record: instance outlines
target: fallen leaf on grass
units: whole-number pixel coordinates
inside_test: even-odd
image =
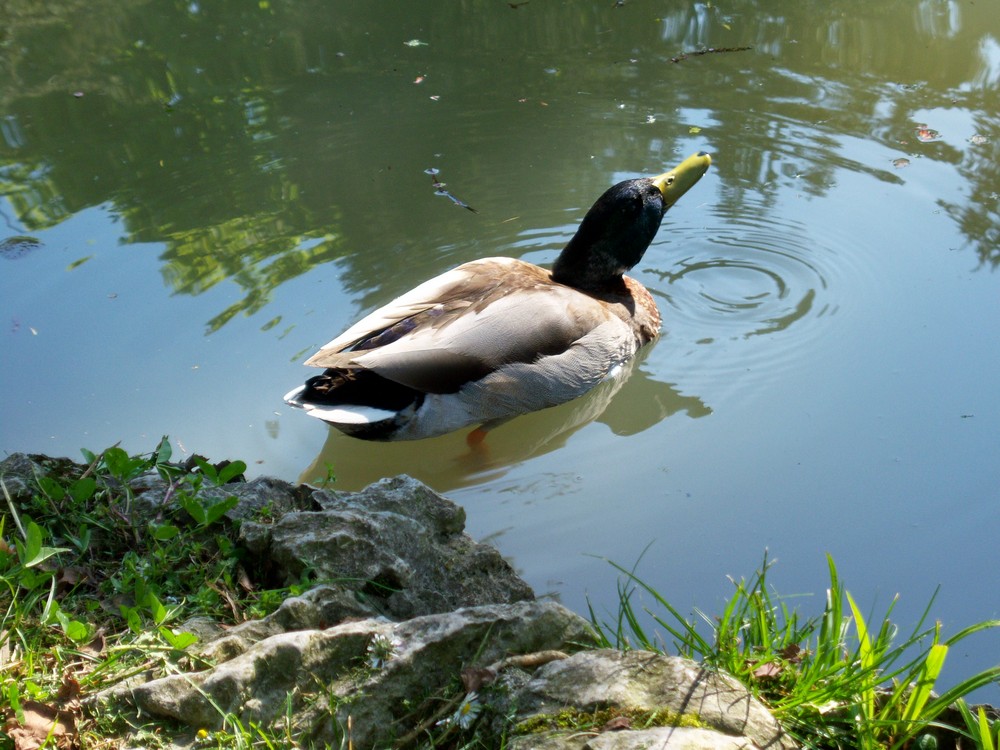
[[[78,737],[73,714],[36,701],[27,700],[22,702],[23,722],[19,722],[13,718],[8,721],[4,730],[13,742],[14,750],[37,750],[52,740],[60,750],[70,750],[78,746]]]
[[[497,675],[495,671],[489,668],[477,667],[470,667],[462,670],[460,676],[467,694],[479,691],[483,686],[492,684],[496,679]]]
[[[767,662],[757,667],[752,674],[756,679],[773,679],[778,677],[783,670],[779,664],[772,662]]]
[[[627,716],[617,716],[606,722],[601,729],[601,732],[626,730],[631,729],[631,719]]]
[[[791,643],[782,649],[779,653],[780,656],[787,661],[794,664],[801,662],[805,652],[797,643]]]

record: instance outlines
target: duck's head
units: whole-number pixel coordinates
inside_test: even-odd
[[[638,263],[654,237],[667,210],[702,177],[711,163],[711,157],[703,151],[689,157],[672,169],[656,177],[625,180],[608,189],[588,211],[576,233],[558,257],[552,269],[554,281],[587,290],[602,290],[620,283],[621,275]]]

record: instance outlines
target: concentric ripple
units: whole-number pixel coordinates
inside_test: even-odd
[[[807,235],[795,232],[795,225],[771,226],[765,230],[758,227],[728,227],[720,230],[707,240],[709,253],[697,257],[691,256],[679,260],[674,268],[658,274],[667,285],[660,287],[675,314],[670,321],[675,324],[688,317],[700,332],[698,341],[710,341],[716,338],[742,338],[784,331],[813,315],[820,316],[830,311],[825,292],[830,285],[817,247],[806,249]]]
[[[717,378],[752,371],[772,373],[808,356],[810,350],[832,326],[832,316],[840,310],[844,295],[855,283],[842,284],[840,280],[857,272],[850,250],[836,238],[802,222],[782,217],[759,206],[743,206],[736,215],[724,215],[722,210],[713,219],[719,225],[687,230],[676,226],[670,233],[675,239],[651,250],[646,259],[653,262],[669,257],[678,233],[692,237],[683,241],[684,256],[672,255],[673,266],[645,267],[642,280],[657,297],[663,314],[665,342],[653,356],[668,370],[687,369],[681,362],[687,359],[696,380],[706,385]]]

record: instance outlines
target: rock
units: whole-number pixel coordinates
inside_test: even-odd
[[[36,454],[12,453],[0,461],[0,473],[6,492],[14,499],[21,497],[29,497],[37,491],[37,478],[41,476],[50,476],[57,478],[80,473],[79,466],[67,458],[57,458]]]
[[[214,663],[211,668],[153,679],[151,674],[139,674],[88,701],[90,713],[106,714],[106,703],[123,703],[147,716],[180,721],[193,730],[219,728],[232,717],[247,726],[290,722],[285,731],[303,745],[367,748],[417,745],[456,746],[476,732],[475,742],[521,750],[755,749],[791,750],[796,744],[736,679],[685,659],[638,651],[591,650],[565,655],[592,642],[589,622],[554,602],[534,602],[531,590],[492,547],[476,543],[464,532],[465,510],[411,478],[399,477],[376,483],[360,493],[331,492],[265,478],[200,488],[202,498],[238,498],[227,517],[239,523],[239,539],[254,558],[257,585],[300,585],[309,578],[317,584],[301,595],[288,597],[272,615],[226,629],[201,617],[184,623],[202,639],[191,650],[201,658],[177,662],[184,667]],[[15,499],[36,492],[37,476],[46,475],[71,483],[85,468],[68,460],[13,454],[0,463],[5,491]],[[153,472],[129,481],[139,510],[133,522],[160,515],[179,491]],[[482,716],[470,731],[461,720],[480,714],[455,712],[473,702]]]
[[[488,664],[510,655],[564,648],[589,641],[590,631],[586,620],[555,603],[534,601],[466,608],[447,613],[424,616],[398,623],[375,619],[348,622],[323,630],[307,630],[278,634],[262,640],[237,657],[202,672],[173,675],[131,687],[130,698],[141,711],[154,716],[175,719],[195,728],[218,728],[227,712],[245,722],[266,723],[286,714],[288,696],[293,696],[292,711],[301,712],[305,703],[309,707],[297,717],[297,726],[312,726],[307,735],[317,744],[338,745],[342,738],[341,728],[351,716],[353,744],[359,748],[374,747],[410,730],[397,719],[407,713],[407,701],[445,692],[464,668],[473,664]],[[374,638],[387,645],[380,659],[376,659],[372,645]]]
[[[359,601],[353,593],[337,586],[320,585],[300,595],[285,599],[275,612],[259,620],[251,620],[231,628],[227,631],[210,638],[201,638],[201,642],[195,650],[201,657],[213,662],[227,661],[245,652],[254,644],[266,638],[286,632],[298,630],[324,629],[348,619],[360,619],[369,618],[377,615],[373,608]]]
[[[641,651],[622,652],[604,649],[585,651],[541,667],[519,695],[515,726],[522,730],[508,745],[511,749],[546,748],[671,748],[795,748],[795,742],[783,732],[774,718],[736,679],[686,659]],[[665,723],[679,724],[640,731],[611,731],[584,737],[578,727],[545,730],[550,724],[571,724],[574,711],[582,717],[601,709],[615,709],[626,717],[637,712],[661,712]],[[523,734],[526,729],[536,730],[532,735]]]
[[[322,511],[288,513],[269,526],[247,521],[241,527],[241,539],[252,551],[269,559],[275,567],[274,575],[286,583],[297,582],[307,569],[318,579],[356,592],[366,604],[390,618],[401,619],[477,605],[520,601],[532,598],[534,594],[493,547],[476,543],[464,532],[465,510],[408,476],[379,481],[359,493],[334,493],[316,490],[312,495]]]
[[[177,719],[194,728],[218,728],[227,712],[243,722],[269,723],[291,710],[305,739],[318,745],[340,746],[350,717],[353,747],[384,747],[415,730],[418,703],[429,696],[431,705],[446,705],[464,668],[515,661],[510,655],[543,652],[588,643],[589,623],[554,602],[524,602],[462,609],[396,623],[380,619],[357,620],[329,628],[285,633],[266,638],[231,660],[204,672],[171,676],[132,687],[131,696],[139,710],[157,717]],[[638,651],[587,650],[541,666],[530,680],[518,668],[500,676],[501,689],[486,687],[484,698],[501,718],[513,714],[513,722],[500,721],[493,730],[499,743],[502,731],[511,750],[628,750],[653,747],[670,750],[791,749],[797,747],[767,711],[732,677],[705,669],[691,660]],[[628,718],[642,716],[644,726],[654,710],[663,725],[631,730]],[[601,713],[622,717],[615,730],[592,726]],[[376,639],[385,646],[379,653],[372,647]]]

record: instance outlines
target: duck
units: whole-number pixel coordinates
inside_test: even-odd
[[[555,406],[579,397],[610,378],[659,335],[662,317],[649,290],[625,273],[639,263],[656,234],[666,212],[708,171],[712,157],[702,150],[661,175],[624,180],[606,190],[584,216],[575,233],[549,269],[512,257],[489,257],[468,261],[419,285],[361,319],[312,355],[304,364],[324,370],[284,396],[285,402],[353,437],[377,441],[415,440],[439,436],[476,425],[467,438],[470,445],[481,443],[490,430],[522,414]]]

